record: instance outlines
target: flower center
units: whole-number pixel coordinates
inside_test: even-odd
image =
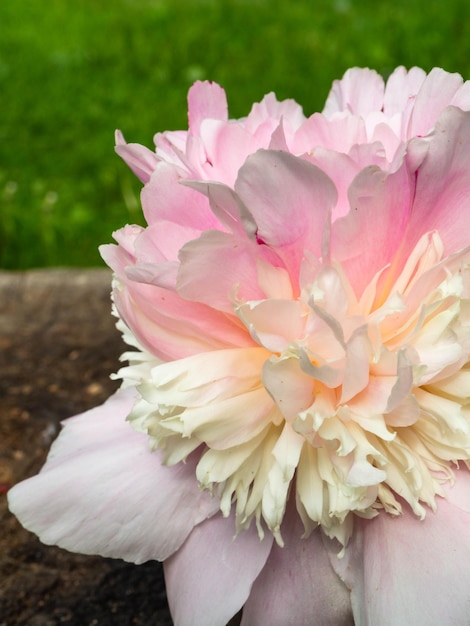
[[[463,273],[468,272],[458,254],[442,262],[442,242],[436,233],[425,234],[399,272],[385,267],[358,298],[341,266],[303,261],[299,298],[272,297],[261,301],[236,303],[233,309],[253,339],[253,346],[213,351],[158,365],[151,357],[131,356],[131,367],[122,369],[122,378],[138,378],[141,396],[130,417],[134,427],[149,434],[152,446],[162,448],[166,464],[178,463],[191,453],[198,454],[197,478],[202,486],[216,492],[224,516],[235,506],[238,531],[255,521],[261,535],[266,526],[282,545],[281,526],[288,498],[293,497],[307,533],[320,524],[328,535],[346,544],[352,529],[353,514],[371,518],[381,510],[398,515],[405,501],[420,518],[426,514],[423,504],[435,509],[435,495],[442,495],[442,481],[452,479],[451,463],[470,459],[470,370],[467,363],[470,350],[470,319],[468,302],[464,300]]]

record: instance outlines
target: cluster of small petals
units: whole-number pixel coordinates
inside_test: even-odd
[[[350,70],[333,86],[323,113],[306,118],[294,101],[277,102],[271,93],[242,120],[228,120],[225,92],[215,83],[196,83],[189,92],[189,130],[156,135],[156,153],[126,143],[119,134],[117,150],[145,184],[142,197],[148,228],[127,227],[116,235],[119,245],[105,247],[102,253],[115,272],[114,301],[119,315],[140,351],[119,374],[141,393],[129,418],[136,429],[148,433],[153,449],[161,448],[165,464],[175,465],[194,452],[198,457],[195,480],[215,494],[226,517],[234,511],[238,532],[255,522],[261,536],[266,526],[280,544],[287,501],[293,496],[307,535],[318,525],[345,545],[351,533],[353,515],[371,519],[382,509],[397,516],[405,503],[421,518],[443,493],[442,483],[453,478],[454,463],[470,461],[470,322],[469,173],[465,152],[470,145],[470,87],[460,77],[437,69],[426,75],[422,70],[398,68],[385,83],[373,70]]]

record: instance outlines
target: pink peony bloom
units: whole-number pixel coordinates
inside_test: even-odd
[[[45,542],[83,553],[117,557],[138,563],[151,559],[163,560],[171,613],[177,626],[223,626],[243,607],[242,625],[388,625],[468,624],[470,611],[470,273],[470,84],[454,73],[398,68],[385,83],[374,71],[353,69],[333,85],[323,112],[305,118],[298,104],[268,95],[243,120],[228,120],[225,93],[217,84],[196,83],[189,92],[189,130],[156,135],[156,152],[117,138],[117,151],[144,183],[142,203],[148,227],[127,226],[114,234],[118,245],[103,246],[102,255],[115,272],[113,297],[124,338],[134,349],[123,356],[130,364],[119,371],[123,388],[102,406],[67,421],[41,473],[10,490],[10,509]]]

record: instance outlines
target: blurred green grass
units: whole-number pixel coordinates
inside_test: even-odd
[[[127,223],[140,223],[139,183],[113,152],[113,132],[120,127],[128,140],[152,146],[152,136],[157,130],[186,128],[186,92],[195,79],[212,79],[222,84],[227,91],[232,118],[246,115],[252,103],[271,90],[280,98],[293,97],[303,105],[306,115],[321,109],[333,79],[339,78],[349,66],[371,66],[386,76],[396,65],[418,65],[428,70],[437,65],[470,78],[470,6],[466,0],[397,0],[388,3],[369,0],[86,0],[3,0],[0,4],[0,267],[15,269],[56,265],[93,266],[102,264],[96,246],[111,239],[112,231]]]

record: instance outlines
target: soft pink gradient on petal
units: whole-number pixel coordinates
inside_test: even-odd
[[[240,171],[235,186],[235,190],[253,217],[257,225],[257,239],[275,249],[280,249],[292,276],[297,276],[305,249],[317,256],[321,256],[325,228],[331,211],[336,202],[337,194],[332,181],[320,169],[309,163],[284,152],[265,151],[261,150],[247,159]],[[292,189],[297,190],[292,195]]]
[[[250,133],[258,134],[260,131],[264,134],[268,129],[272,132],[281,119],[290,126],[292,130],[296,130],[305,120],[302,108],[298,103],[291,99],[289,99],[279,102],[274,93],[270,93],[263,97],[261,102],[253,104],[252,108],[246,119],[245,126]]]
[[[241,626],[285,626],[289,624],[297,626],[310,626],[314,624],[325,626],[349,626],[353,624],[348,590],[333,570],[321,538],[321,532],[318,528],[307,538],[302,538],[303,528],[294,507],[290,507],[282,531],[285,544],[282,548],[274,544],[265,566],[255,582],[250,595],[244,607]]]
[[[188,95],[188,114],[190,131],[194,134],[198,134],[200,130],[200,124],[205,119],[217,119],[225,121],[228,119],[228,107],[225,92],[217,83],[206,81],[197,81],[190,89]]]
[[[171,360],[210,350],[231,347],[252,346],[253,341],[236,317],[226,315],[198,302],[188,302],[171,290],[151,284],[123,281],[124,288],[114,290],[114,301],[120,316],[133,331],[140,343],[156,356],[164,360]]]
[[[156,223],[163,219],[202,230],[220,227],[219,222],[210,209],[207,199],[201,194],[186,186],[179,184],[183,178],[174,165],[162,162],[156,167],[147,184],[143,189],[141,195],[142,205],[145,218],[149,225]]]
[[[464,466],[459,467],[458,481],[457,479],[454,484],[446,486],[445,491],[446,497],[450,503],[462,511],[470,514],[470,470]]]
[[[269,534],[261,541],[254,526],[235,537],[235,526],[234,517],[224,518],[220,514],[195,527],[191,534],[178,552],[165,562],[164,567],[168,599],[175,626],[224,626],[240,610],[247,599],[254,581],[264,567],[272,546],[273,538]]]
[[[396,114],[403,114],[407,123],[417,94],[426,78],[426,73],[421,68],[413,67],[408,71],[402,65],[394,70],[388,79],[386,84],[384,96],[384,113],[390,117]]]
[[[402,244],[412,209],[414,182],[404,164],[396,173],[389,174],[373,166],[362,170],[353,181],[349,189],[350,210],[348,214],[335,222],[332,231],[332,241],[331,245],[333,258],[340,260],[358,296],[361,295],[366,285],[371,282],[376,273],[393,261]]]
[[[307,119],[297,131],[291,147],[291,151],[298,154],[307,153],[314,155],[317,148],[322,147],[337,152],[348,153],[353,145],[366,142],[367,138],[364,120],[359,116],[344,114],[337,114],[332,120],[319,113],[315,113]]]
[[[153,171],[157,165],[159,160],[154,152],[139,144],[127,144],[121,131],[116,131],[115,138],[116,144],[115,151],[120,156],[139,179],[144,183],[148,182]]]
[[[353,68],[346,71],[341,81],[335,80],[327,99],[323,112],[326,117],[330,117],[334,114],[338,112],[346,111],[355,115],[366,115],[371,112],[381,110],[383,105],[384,89],[384,82],[381,76],[373,70],[367,69]]]
[[[206,492],[202,492],[194,480],[195,461],[169,468],[162,466],[160,453],[151,452],[146,436],[133,430],[126,420],[137,396],[134,388],[118,392],[103,405],[64,422],[64,428],[52,448],[47,461],[40,474],[21,483],[9,491],[9,506],[27,528],[38,534],[43,543],[57,545],[70,551],[119,558],[136,563],[141,563],[151,559],[164,560],[177,551],[195,525],[218,511],[218,502]]]
[[[228,184],[233,185],[238,171],[247,157],[261,147],[267,147],[271,133],[268,134],[264,142],[260,142],[258,138],[252,135],[242,125],[221,122],[221,121],[208,119],[201,124],[201,139],[204,150],[205,161],[202,165],[203,177],[208,180],[214,180]]]
[[[440,68],[434,68],[426,77],[421,86],[416,96],[412,113],[410,119],[408,131],[408,137],[418,136],[427,134],[434,126],[439,116],[442,112],[452,101],[464,83],[460,74],[446,72]]]
[[[466,470],[458,472],[456,494],[448,500],[439,499],[436,513],[428,510],[425,520],[420,520],[406,509],[397,517],[380,514],[373,521],[357,520],[354,534],[343,558],[337,558],[332,550],[330,554],[332,564],[347,586],[351,588],[352,605],[356,624],[394,626],[409,624],[424,626],[431,624],[467,624],[470,612],[470,515],[467,495],[470,490],[470,473]],[[464,505],[459,507],[457,495],[460,491],[464,493]]]
[[[426,140],[416,140],[409,145],[410,160],[415,158],[414,152],[420,152],[422,148],[420,142],[426,142],[426,154],[416,174],[416,193],[406,239],[408,251],[412,248],[422,233],[437,229],[445,247],[445,254],[451,254],[468,245],[470,229],[470,188],[468,176],[468,148],[470,140],[470,112],[464,112],[456,108],[449,107],[441,115],[434,131]]]
[[[310,249],[315,253],[319,254],[321,250],[321,242],[326,216],[336,200],[336,192],[330,179],[317,167],[284,152],[260,151],[248,159],[245,165],[241,168],[235,189],[252,215],[258,227],[258,238],[275,247],[293,243],[301,239],[308,239]],[[270,207],[269,213],[265,211],[266,205]],[[295,195],[291,193],[292,188],[296,190]]]
[[[236,299],[247,300],[254,300],[262,298],[264,294],[258,285],[257,258],[263,256],[258,251],[255,243],[245,238],[240,238],[227,233],[208,231],[199,238],[187,244],[180,252],[180,269],[177,285],[178,291],[182,297],[191,301],[205,303],[218,310],[233,314],[233,304]],[[220,259],[224,259],[224,263],[220,264]]]

